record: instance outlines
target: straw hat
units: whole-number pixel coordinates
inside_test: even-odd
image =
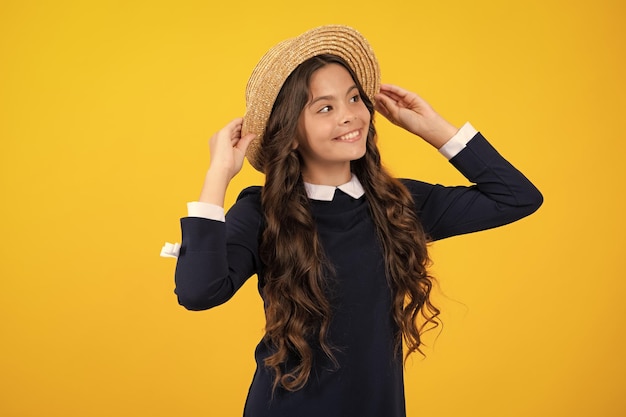
[[[305,60],[321,54],[332,54],[343,58],[356,74],[366,94],[372,101],[380,86],[380,74],[378,62],[370,45],[360,33],[350,27],[338,25],[328,25],[312,29],[296,37],[281,42],[269,50],[261,59],[253,71],[246,87],[246,112],[243,123],[242,134],[253,133],[257,135],[255,139],[248,147],[247,157],[252,166],[259,171],[263,172],[263,165],[259,158],[259,152],[268,119],[279,91],[289,75]]]

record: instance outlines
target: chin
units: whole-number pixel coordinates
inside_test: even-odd
[[[351,157],[351,162],[356,161],[361,159],[365,156],[366,152],[367,151],[363,150],[364,151],[356,155],[352,158]]]

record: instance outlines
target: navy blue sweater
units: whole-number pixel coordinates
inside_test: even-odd
[[[329,335],[330,343],[337,348],[338,368],[330,364],[321,352],[316,352],[314,369],[306,386],[295,393],[277,390],[272,398],[272,374],[262,363],[271,352],[264,342],[260,342],[255,353],[257,368],[250,389],[244,412],[244,416],[323,416],[398,417],[405,416],[402,357],[394,348],[394,338],[397,328],[391,316],[392,296],[387,283],[382,252],[365,197],[355,199],[337,190],[332,202],[311,200],[311,208],[324,251],[335,271],[332,284],[333,315]],[[450,162],[475,185],[469,186],[447,187],[411,180],[403,180],[414,199],[420,220],[427,234],[434,240],[504,225],[534,212],[542,203],[541,193],[478,133]],[[191,310],[207,309],[229,300],[250,276],[258,274],[260,288],[263,281],[262,267],[258,254],[259,237],[263,226],[263,216],[260,200],[261,187],[250,187],[243,191],[227,214],[225,223],[206,219],[189,217],[181,219],[183,238],[176,270],[176,291],[180,304]]]

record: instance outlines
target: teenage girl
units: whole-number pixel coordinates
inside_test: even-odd
[[[210,164],[198,202],[189,203],[189,216],[182,219],[182,240],[176,268],[176,291],[180,304],[191,310],[205,310],[228,301],[250,276],[256,275],[266,314],[265,334],[255,350],[257,366],[244,411],[245,416],[382,416],[389,417],[404,416],[403,357],[419,349],[422,330],[436,325],[439,311],[429,298],[434,279],[429,274],[427,244],[438,239],[504,225],[534,212],[542,203],[541,193],[468,123],[458,129],[439,115],[418,95],[393,85],[377,85],[378,68],[372,50],[359,33],[347,27],[327,26],[306,33],[289,41],[290,59],[272,49],[259,63],[248,85],[248,110],[244,119],[234,119],[210,139]],[[381,164],[373,121],[375,110],[395,124],[434,146],[475,185],[448,187],[392,178]],[[246,152],[251,163],[266,174],[265,186],[246,188],[224,218],[224,196],[230,180],[241,170]],[[251,96],[259,89],[274,92],[266,117],[257,110],[265,104]],[[353,52],[329,51],[326,46],[338,43],[355,46]],[[371,61],[370,73],[354,64],[364,57]],[[294,42],[313,47],[313,52],[295,52]],[[272,86],[272,79],[283,64],[284,77]]]

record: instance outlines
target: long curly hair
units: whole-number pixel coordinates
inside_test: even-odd
[[[336,365],[332,343],[327,338],[332,312],[328,296],[328,274],[333,274],[333,268],[327,261],[317,233],[301,173],[303,161],[296,148],[298,121],[302,111],[309,99],[309,85],[312,74],[323,66],[334,63],[342,66],[350,73],[371,116],[365,156],[350,163],[352,171],[362,183],[383,252],[388,280],[393,296],[393,318],[398,329],[395,340],[397,353],[402,351],[402,340],[406,345],[406,357],[420,349],[422,332],[437,325],[440,311],[431,303],[430,294],[434,281],[427,269],[430,264],[427,249],[428,240],[418,219],[411,195],[402,183],[390,175],[382,166],[373,122],[374,106],[363,90],[355,74],[344,60],[334,55],[319,55],[304,62],[293,71],[285,82],[274,104],[266,129],[260,155],[266,177],[261,196],[266,223],[260,242],[260,257],[263,264],[262,292],[265,303],[266,323],[264,340],[274,352],[263,363],[274,372],[273,388],[281,387],[289,391],[299,390],[306,384],[312,371],[314,356],[313,343]]]

